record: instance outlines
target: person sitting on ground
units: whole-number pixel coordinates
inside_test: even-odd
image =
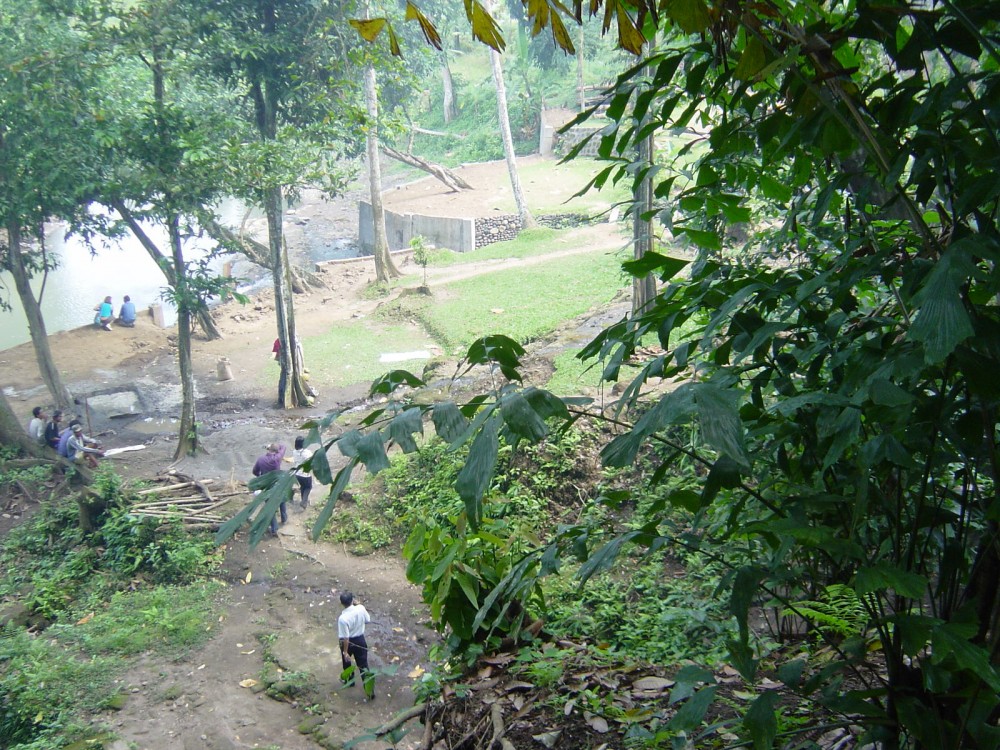
[[[58,450],[62,428],[61,424],[62,414],[62,410],[55,410],[52,415],[51,420],[46,424],[44,432],[44,442],[54,450]]]
[[[97,457],[104,457],[104,452],[98,448],[99,444],[83,434],[82,424],[76,423],[70,430],[71,434],[67,444],[66,458],[76,463],[85,463],[91,468],[97,468]]]
[[[28,435],[34,440],[40,443],[45,443],[46,416],[41,406],[35,406],[32,411],[33,416],[28,426]]]
[[[136,316],[136,308],[129,295],[125,295],[120,310],[118,318],[116,322],[120,325],[131,328],[135,326]]]
[[[301,468],[301,464],[309,460],[313,456],[314,450],[304,447],[304,437],[298,436],[295,440],[295,449],[293,453],[293,463],[300,468],[296,468],[296,478],[300,487],[301,498],[300,505],[303,509],[308,508],[309,496],[313,485],[313,481],[310,472]]]
[[[112,296],[106,296],[104,301],[94,308],[96,312],[94,323],[98,326],[107,331],[112,331],[110,326],[114,318],[113,311]]]
[[[59,455],[64,457],[68,457],[68,442],[72,435],[74,426],[80,425],[82,431],[82,425],[79,420],[74,418],[69,423],[66,428],[60,431],[56,450]]]
[[[252,470],[253,476],[258,477],[273,471],[279,471],[286,449],[283,444],[272,443],[267,446],[266,453],[260,456],[255,463]],[[279,510],[282,524],[288,521],[286,500],[282,500]],[[278,526],[276,517],[272,517],[269,529],[272,536],[276,536]]]

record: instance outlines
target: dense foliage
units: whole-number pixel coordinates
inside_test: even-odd
[[[655,253],[624,265],[637,276],[656,272],[666,284],[644,313],[607,328],[583,354],[601,360],[605,379],[612,382],[652,335],[663,347],[624,388],[614,419],[624,430],[601,451],[607,467],[629,467],[653,443],[663,450],[652,480],[656,484],[678,458],[691,462],[698,489],[671,487],[654,506],[648,523],[612,538],[588,523],[572,524],[505,570],[474,616],[449,621],[459,639],[486,627],[514,633],[531,620],[520,604],[566,561],[578,558],[583,581],[603,572],[632,544],[653,553],[680,544],[731,566],[729,608],[740,630],[729,644],[729,660],[751,684],[768,650],[748,626],[752,607],[781,614],[794,631],[812,626],[833,659],[798,658],[776,666],[781,681],[888,747],[1000,747],[1000,538],[997,488],[998,406],[998,259],[998,17],[995,3],[867,3],[737,5],[696,1],[660,7],[644,1],[607,6],[606,22],[616,18],[622,45],[638,53],[647,37],[657,45],[638,66],[621,76],[607,98],[612,125],[596,136],[609,167],[594,182],[652,180],[655,202],[645,213],[697,253],[682,279],[676,275],[687,264]],[[350,459],[334,479],[322,451],[312,460],[319,479],[334,486],[316,529],[324,526],[355,465],[384,470],[387,443],[412,451],[425,414],[446,443],[470,450],[455,485],[464,505],[464,537],[432,540],[439,560],[466,548],[488,529],[487,501],[502,442],[536,441],[549,433],[548,420],[574,420],[580,403],[519,385],[520,345],[500,335],[474,343],[465,362],[492,367],[494,391],[462,405],[395,402],[354,431],[324,442]],[[771,747],[788,726],[773,690],[760,688],[741,730],[755,747]],[[668,163],[635,161],[636,143],[649,132],[690,128],[691,144]],[[393,393],[422,383],[409,373],[394,372],[375,384],[374,393]],[[711,685],[692,695],[688,715],[705,716],[717,690]],[[672,504],[695,514],[689,527],[668,523]],[[552,22],[544,3],[533,5],[537,29]],[[498,46],[495,30],[479,18],[479,38]],[[310,426],[318,441],[333,416]],[[422,539],[408,551],[417,556],[430,545]],[[557,42],[566,47],[561,26],[551,26]]]
[[[158,528],[128,513],[128,493],[120,478],[102,466],[94,485],[95,495],[107,506],[94,533],[84,533],[79,526],[80,507],[72,496],[46,504],[36,514],[10,532],[0,548],[0,613],[7,624],[0,631],[0,743],[9,748],[50,748],[74,738],[93,738],[95,730],[80,719],[84,712],[100,709],[117,694],[113,678],[128,663],[124,660],[151,651],[174,654],[206,640],[213,632],[215,588],[206,578],[219,561],[218,552],[206,534],[196,535],[179,528]]]

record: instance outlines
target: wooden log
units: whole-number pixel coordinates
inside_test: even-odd
[[[139,491],[136,494],[140,496],[162,492],[170,491],[198,485],[198,481],[192,479],[188,481],[161,487],[154,487]],[[214,480],[210,478],[209,479],[201,480],[201,484],[208,484],[214,482]]]

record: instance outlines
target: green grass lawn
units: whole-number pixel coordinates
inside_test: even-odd
[[[451,266],[497,259],[520,258],[528,258],[568,249],[574,246],[566,230],[561,230],[540,227],[522,231],[514,240],[496,243],[462,253],[443,248],[429,250],[429,268]],[[625,244],[628,240],[622,235],[621,245]]]
[[[365,319],[337,325],[324,334],[305,338],[303,342],[306,363],[312,380],[322,392],[323,385],[341,387],[361,383],[369,383],[392,369],[407,369],[419,371],[424,360],[420,359],[386,363],[378,361],[384,353],[406,352],[425,349],[433,344],[432,339],[413,326],[397,323],[387,323]],[[267,378],[277,384],[278,370],[276,364]]]
[[[437,298],[427,299],[412,297],[403,298],[389,308],[393,314],[419,320],[442,346],[452,353],[461,352],[475,339],[491,333],[503,333],[523,343],[534,340],[553,330],[566,320],[571,319],[598,305],[608,302],[623,285],[618,253],[605,251],[557,259],[525,268],[513,268],[445,285]]]

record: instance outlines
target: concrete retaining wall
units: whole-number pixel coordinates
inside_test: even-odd
[[[401,214],[385,210],[385,219],[387,239],[390,250],[409,249],[411,238],[418,236],[424,238],[429,244],[459,252],[466,252],[476,248],[476,231],[474,219],[447,217],[437,217],[414,214]],[[374,245],[374,229],[371,205],[366,201],[359,201],[359,245],[365,251],[372,252]]]

